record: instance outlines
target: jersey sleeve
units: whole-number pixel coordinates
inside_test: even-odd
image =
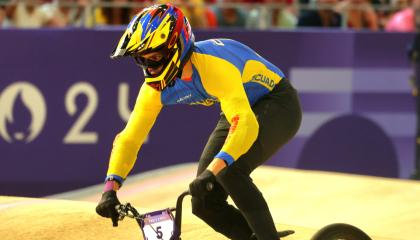
[[[222,110],[231,126],[227,137],[221,151],[215,157],[223,159],[229,165],[231,164],[241,156],[248,151],[257,138],[259,126],[255,115],[252,110],[248,99],[244,89],[240,72],[233,64],[225,60],[212,56],[206,55],[201,57],[202,59],[201,70],[206,76],[202,78],[203,85],[208,93],[219,99]]]
[[[134,108],[125,127],[116,137],[114,141],[109,163],[107,178],[112,178],[117,180],[122,183],[133,167],[136,161],[138,152],[139,151],[155,121],[159,113],[162,108],[162,104],[160,98],[160,92],[155,90],[146,84],[144,83],[140,89]]]

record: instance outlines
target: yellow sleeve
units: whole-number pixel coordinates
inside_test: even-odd
[[[115,138],[110,158],[108,171],[107,174],[107,178],[111,177],[122,182],[127,176],[136,162],[138,151],[139,151],[155,121],[159,113],[162,108],[162,104],[160,98],[160,93],[144,83],[141,88],[135,104],[135,106],[125,127]]]
[[[200,63],[196,66],[202,74],[202,82],[204,87],[209,94],[214,96],[220,100],[222,110],[231,126],[226,140],[220,152],[215,157],[223,159],[229,166],[242,155],[247,152],[255,141],[258,135],[259,126],[255,115],[252,110],[243,86],[241,74],[234,65],[227,61],[210,55],[200,56],[197,54],[196,58],[200,58]]]

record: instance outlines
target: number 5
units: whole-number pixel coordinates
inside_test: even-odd
[[[156,229],[157,238],[159,239],[163,239],[163,234],[161,230],[161,226],[158,226]]]

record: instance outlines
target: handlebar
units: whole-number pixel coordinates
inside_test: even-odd
[[[130,203],[126,203],[126,204],[117,205],[116,208],[117,212],[119,213],[119,217],[118,220],[120,220],[120,221],[124,219],[124,217],[129,217],[135,219],[143,219],[144,217],[144,215],[138,213],[138,212]]]
[[[171,240],[175,239],[179,239],[179,238],[181,234],[181,229],[182,207],[182,203],[185,196],[190,195],[190,193],[187,189],[187,191],[185,191],[178,197],[176,205],[176,213],[174,223],[174,232],[172,238],[171,236]]]
[[[174,230],[173,234],[170,239],[173,240],[179,240],[180,238],[181,232],[182,204],[184,197],[191,194],[188,190],[180,194],[177,199],[176,206],[175,208],[169,208],[170,212],[175,212],[174,223]],[[118,221],[122,221],[125,217],[127,217],[135,219],[138,223],[140,227],[143,225],[143,221],[146,215],[145,214],[141,214],[129,203],[125,203],[127,204],[121,204],[116,206],[116,209],[119,215],[118,220]]]

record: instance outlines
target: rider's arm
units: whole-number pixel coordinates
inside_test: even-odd
[[[131,170],[137,158],[138,151],[145,140],[157,117],[162,107],[160,97],[160,93],[144,83],[141,88],[134,107],[126,126],[116,137],[113,144],[107,175],[107,179],[112,178],[121,183],[127,176]]]
[[[220,152],[215,157],[215,161],[209,166],[216,175],[219,169],[214,165],[221,165],[216,163],[221,161],[217,159],[222,159],[228,166],[239,158],[242,154],[246,153],[257,138],[259,126],[255,115],[252,110],[243,86],[241,75],[239,71],[234,65],[227,61],[216,57],[206,56],[206,66],[204,70],[207,76],[203,84],[208,93],[219,99],[222,110],[231,126],[225,142]]]

